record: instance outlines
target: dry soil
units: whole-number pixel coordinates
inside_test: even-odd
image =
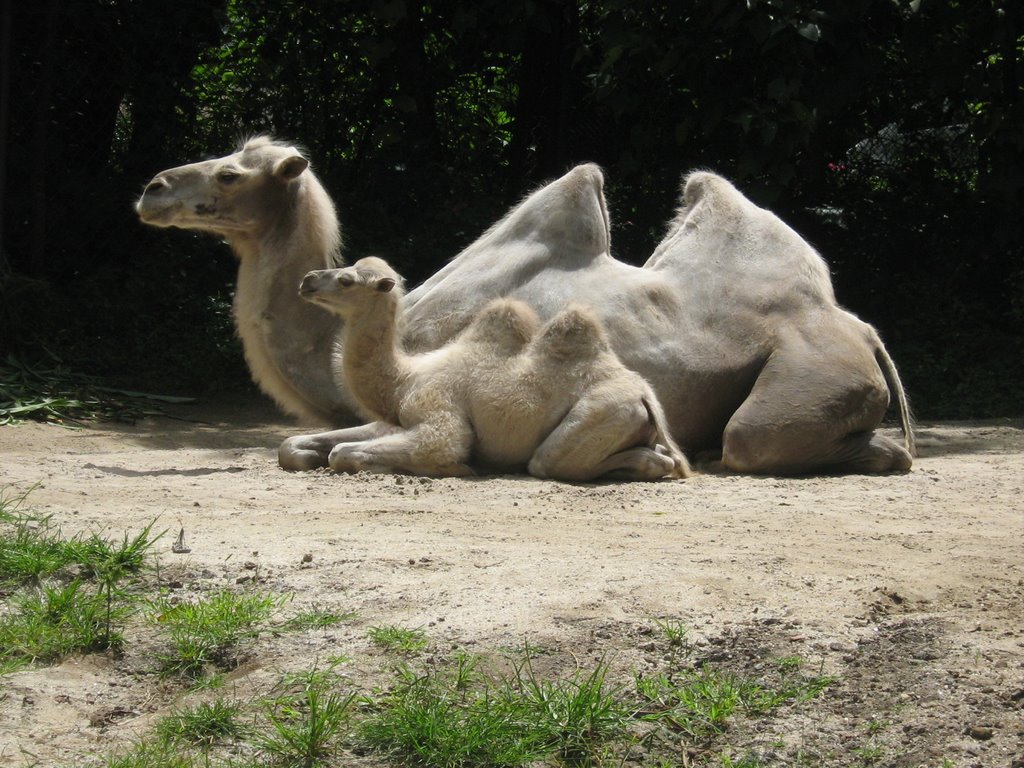
[[[516,477],[432,480],[406,477],[283,472],[276,465],[276,444],[301,431],[257,398],[184,406],[133,425],[103,423],[71,428],[31,423],[0,428],[0,485],[9,492],[33,488],[27,502],[71,534],[93,530],[120,537],[154,520],[169,533],[155,545],[163,585],[186,595],[255,578],[268,589],[294,595],[289,611],[315,606],[356,616],[344,626],[300,638],[266,636],[232,677],[234,685],[258,691],[274,670],[340,652],[372,667],[367,627],[390,624],[424,629],[439,657],[457,648],[486,654],[528,643],[585,666],[606,658],[617,671],[655,667],[666,653],[655,620],[685,622],[696,661],[724,661],[755,670],[767,658],[797,655],[837,680],[814,705],[730,736],[771,764],[797,764],[802,754],[815,765],[1024,766],[1024,425],[1020,420],[920,425],[920,457],[907,475],[792,478],[752,477],[707,473],[686,481],[573,485]],[[151,652],[128,647],[122,657],[89,656],[0,678],[0,766],[94,764],[110,750],[127,744],[187,695],[179,688],[153,686]],[[170,550],[181,529],[190,553]]]

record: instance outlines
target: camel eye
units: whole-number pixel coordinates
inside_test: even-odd
[[[233,184],[241,178],[241,174],[228,170],[224,170],[217,173],[216,178],[219,183],[227,185]]]
[[[353,285],[355,281],[354,277],[351,275],[346,273],[342,273],[337,277],[337,281],[340,285],[344,287],[348,287]]]

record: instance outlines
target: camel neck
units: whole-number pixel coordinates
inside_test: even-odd
[[[406,377],[408,366],[404,353],[399,349],[394,315],[384,311],[347,319],[345,325],[345,336],[343,362],[345,380],[352,393],[361,404],[381,420],[398,424],[398,387]]]

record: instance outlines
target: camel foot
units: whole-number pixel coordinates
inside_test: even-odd
[[[297,443],[302,437],[287,438],[279,448],[278,459],[280,467],[288,471],[307,471],[328,466],[328,455],[323,452],[299,447]]]

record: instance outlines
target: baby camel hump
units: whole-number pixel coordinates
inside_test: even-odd
[[[458,342],[466,344],[481,345],[506,354],[517,354],[535,336],[540,326],[540,321],[535,311],[523,301],[506,298],[499,298],[493,300],[483,308],[458,338]]]
[[[613,356],[598,363],[597,356],[608,351],[603,331],[595,316],[579,306],[571,305],[541,326],[536,314],[526,303],[513,299],[497,299],[488,304],[466,330],[467,340],[486,345],[497,354],[472,355],[471,370],[466,371],[472,383],[468,399],[469,414],[475,434],[474,459],[477,464],[494,467],[526,467],[537,448],[564,418],[595,378],[608,375],[622,366]]]

